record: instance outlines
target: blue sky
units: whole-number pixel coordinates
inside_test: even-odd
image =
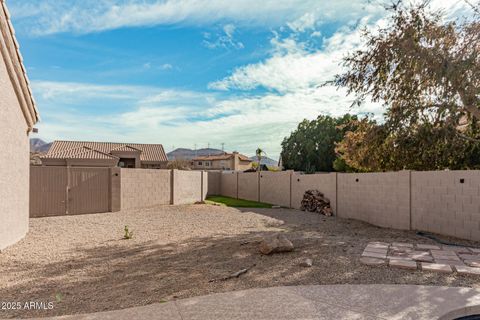
[[[334,87],[318,87],[342,70],[339,63],[346,53],[362,46],[359,29],[363,27],[373,28],[384,23],[385,11],[378,1],[348,0],[325,1],[319,0],[231,0],[63,0],[7,0],[42,121],[38,125],[40,138],[47,140],[63,139],[155,143],[162,143],[167,150],[177,147],[220,147],[223,142],[227,151],[237,150],[251,156],[257,147],[262,147],[270,157],[277,159],[282,139],[304,118],[312,119],[321,114],[340,115],[347,112],[358,113],[372,112],[381,117],[382,109],[378,104],[368,103],[353,110],[349,109],[352,98]],[[461,13],[466,9],[463,1],[436,0],[432,6],[448,8],[448,13]]]

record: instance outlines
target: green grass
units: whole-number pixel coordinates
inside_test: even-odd
[[[235,207],[256,208],[270,208],[273,206],[272,205],[264,203],[253,201],[239,199],[229,198],[231,197],[217,196],[209,196],[205,201],[205,203],[209,204],[220,205],[231,207]]]

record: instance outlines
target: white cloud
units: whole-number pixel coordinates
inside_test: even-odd
[[[203,45],[210,49],[223,48],[227,49],[230,48],[239,49],[243,49],[244,47],[243,43],[234,39],[234,35],[236,28],[233,24],[225,24],[222,29],[222,33],[216,35],[214,40],[211,33],[205,32],[204,35]]]
[[[299,30],[308,28],[316,21],[347,21],[357,18],[361,15],[382,11],[378,5],[371,5],[363,1],[338,0],[334,1],[304,0],[248,0],[236,1],[214,0],[128,0],[73,0],[69,1],[47,0],[13,0],[8,3],[13,15],[18,21],[22,29],[40,35],[62,32],[89,33],[125,27],[131,27],[180,24],[197,25],[214,25],[228,21],[245,26],[262,26],[270,28],[275,28],[289,23],[290,27]]]

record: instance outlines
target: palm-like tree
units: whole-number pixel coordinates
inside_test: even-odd
[[[258,163],[257,171],[261,171],[261,161],[263,157],[265,154],[265,152],[260,147],[256,149],[256,155]]]

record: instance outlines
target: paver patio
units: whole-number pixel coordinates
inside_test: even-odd
[[[392,243],[378,242],[369,242],[365,248],[362,254],[361,262],[368,265],[380,265],[387,264],[391,267],[407,269],[449,273],[455,271],[460,274],[471,275],[480,275],[480,249],[461,246],[455,246],[406,243],[402,243],[396,242]]]

